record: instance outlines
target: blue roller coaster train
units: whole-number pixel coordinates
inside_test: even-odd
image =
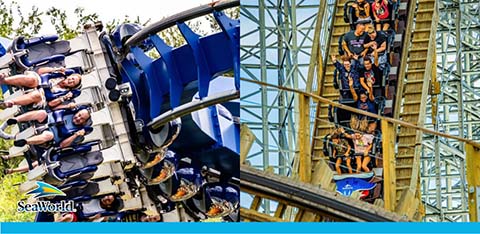
[[[68,41],[62,41],[56,35],[31,38],[17,37],[8,45],[4,43],[0,51],[0,72],[9,76],[1,78],[4,99],[1,103],[0,119],[5,122],[2,129],[3,138],[15,140],[14,145],[3,158],[24,157],[29,170],[26,182],[20,185],[20,192],[26,193],[37,188],[36,181],[43,181],[61,190],[66,196],[44,197],[38,200],[56,203],[74,201],[76,212],[72,214],[57,214],[38,211],[35,222],[47,222],[63,220],[76,221],[190,221],[213,220],[235,222],[239,220],[239,155],[240,151],[239,94],[239,47],[240,21],[226,16],[224,10],[240,6],[238,0],[227,0],[198,7],[179,13],[143,28],[137,24],[127,23],[117,26],[110,34],[104,31],[102,24],[88,25],[80,36]],[[185,22],[211,13],[221,31],[204,36],[197,35]],[[170,46],[156,34],[171,27],[177,27],[187,44],[175,48]],[[42,103],[18,104],[17,99],[38,91],[42,96]],[[81,84],[74,87],[66,85],[76,74],[80,74]],[[9,138],[3,131],[7,125],[15,125]],[[32,77],[36,79],[35,88],[25,84]],[[23,81],[10,85],[15,77],[26,77]],[[152,58],[148,53],[153,50],[158,52],[158,58]],[[35,141],[41,138],[47,141]]]

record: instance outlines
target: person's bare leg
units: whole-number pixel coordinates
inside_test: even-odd
[[[15,119],[19,122],[24,122],[31,121],[35,120],[39,122],[43,122],[47,117],[48,116],[46,111],[44,110],[36,110],[34,111],[30,111],[23,114],[14,118]]]
[[[47,118],[47,114],[46,111],[42,110],[39,110],[35,111],[31,111],[14,118],[10,119],[9,119],[1,124],[0,125],[0,138],[2,138],[8,140],[13,140],[15,137],[15,135],[6,133],[5,130],[9,125],[13,125],[18,123],[19,122],[24,122],[33,120],[37,120],[38,122],[42,122]]]
[[[351,164],[351,158],[349,157],[347,157],[346,162],[347,167],[349,172],[349,174],[353,174],[353,170]]]
[[[384,23],[383,26],[383,31],[387,31],[389,29],[390,25],[388,23]]]
[[[370,172],[370,169],[368,168],[368,164],[370,161],[371,160],[369,156],[368,156],[364,157],[364,159],[362,165],[362,169],[366,172]]]
[[[28,166],[19,167],[11,169],[7,169],[6,172],[6,174],[10,174],[20,172],[28,172],[29,170],[29,166],[27,165]],[[32,164],[33,168],[37,167],[38,165],[38,161],[34,161]]]
[[[2,80],[0,80],[0,83],[3,84],[15,86],[19,86],[31,88],[33,88],[39,86],[37,77],[28,75],[14,75],[16,76],[7,77]]]
[[[14,100],[9,100],[4,103],[8,103],[7,106],[10,107],[13,105],[18,105],[22,106],[40,102],[42,101],[42,94],[38,91],[35,91],[28,93],[13,99]]]
[[[34,136],[27,139],[26,138],[26,143],[30,145],[37,145],[45,143],[49,141],[53,140],[54,136],[50,131],[46,131],[38,135]]]
[[[356,156],[356,163],[357,165],[356,169],[356,173],[361,173],[361,169],[362,163],[361,156]]]
[[[337,174],[340,175],[342,174],[340,166],[342,161],[342,160],[341,158],[337,156],[337,158],[335,166]]]

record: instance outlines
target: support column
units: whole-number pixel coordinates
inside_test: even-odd
[[[480,149],[473,146],[469,144],[466,144],[466,160],[467,172],[468,194],[468,199],[470,222],[479,222],[480,218]]]

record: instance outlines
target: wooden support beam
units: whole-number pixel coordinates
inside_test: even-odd
[[[299,107],[300,115],[299,126],[298,132],[297,143],[299,146],[299,173],[298,171],[300,181],[305,182],[309,182],[311,179],[311,175],[312,167],[311,169],[310,142],[310,107],[309,109],[310,102],[310,98],[307,96],[299,94],[299,99],[300,109]]]
[[[241,206],[240,211],[240,215],[246,220],[258,222],[285,222],[284,220],[276,217],[273,217],[263,213],[261,213],[255,210],[243,208]]]
[[[274,217],[282,219],[284,218],[282,218],[286,210],[287,206],[285,204],[279,203],[281,204],[278,204],[275,212]]]
[[[252,145],[256,138],[252,131],[249,129],[247,124],[241,124],[240,141],[241,141],[240,150],[240,162],[242,165],[245,161],[249,151],[250,151]]]
[[[381,120],[382,137],[383,159],[383,168],[384,190],[384,197],[385,209],[388,211],[394,211],[396,203],[396,187],[395,154],[395,148],[394,128],[393,124],[389,123],[385,120]]]
[[[394,212],[405,217],[407,217],[408,220],[412,220],[418,210],[419,204],[420,204],[420,200],[414,196],[416,196],[416,191],[408,188],[404,190],[403,191],[396,208]]]
[[[250,207],[250,210],[257,211],[259,208],[261,204],[262,200],[262,198],[261,197],[256,195],[253,200]],[[250,222],[251,220],[247,217],[245,218],[244,218],[243,222]]]
[[[480,148],[475,147],[469,144],[465,144],[466,156],[466,167],[468,187],[468,196],[469,216],[471,222],[479,222],[480,220],[480,160]]]
[[[391,123],[405,127],[415,129],[423,132],[429,134],[456,140],[472,145],[476,147],[480,148],[480,143],[472,140],[441,132],[436,131],[420,126],[400,120],[375,114],[336,102],[327,99],[318,95],[304,92],[304,91],[283,86],[274,85],[260,81],[243,78],[240,78],[241,80],[265,86],[287,91],[303,94],[309,96],[314,99],[321,103],[328,104],[341,109],[346,110],[350,112],[362,115],[367,116],[380,120],[385,120]]]

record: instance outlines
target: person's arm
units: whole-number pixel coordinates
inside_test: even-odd
[[[375,67],[376,65],[378,68],[379,62],[378,55],[377,46],[374,44],[372,48],[373,48],[374,60]]]
[[[356,92],[353,87],[353,80],[350,76],[349,79],[349,85],[350,91],[353,97],[354,101],[357,101],[358,99],[358,94],[357,96]]]
[[[360,56],[361,54],[361,57],[365,57],[369,49],[370,48],[363,48],[365,49],[361,52]]]
[[[360,83],[363,88],[368,91],[369,89],[366,83],[365,84],[365,79],[362,75],[360,78]]]
[[[368,48],[372,46],[372,44],[376,41],[370,41],[366,43],[364,43],[363,47],[368,49]]]
[[[37,72],[39,75],[47,73],[58,72],[64,73],[66,69],[62,67],[55,68],[51,67],[42,67],[37,70]]]
[[[369,97],[370,101],[374,102],[372,101],[374,101],[373,89],[372,84],[371,82],[368,82],[368,87]]]
[[[342,69],[341,68],[341,65],[336,58],[336,57],[335,55],[331,55],[331,57],[333,64],[336,68],[338,70]]]
[[[387,45],[386,41],[384,41],[377,50],[378,53],[384,52],[386,49]]]
[[[380,21],[379,17],[377,15],[375,10],[373,10],[373,14],[374,18],[377,23]],[[374,6],[374,4],[375,4],[377,3],[373,2],[372,5],[372,9],[376,8]]]
[[[342,46],[344,50],[347,54],[348,56],[352,56],[353,54],[349,49],[346,41],[344,39],[342,42]]]
[[[60,147],[62,148],[70,146],[75,140],[78,137],[80,137],[85,135],[85,129],[84,131],[83,129],[76,132],[71,136],[67,138],[60,143]]]
[[[336,149],[334,147],[333,153],[332,157],[333,155],[333,158],[336,158]]]
[[[370,6],[367,2],[366,4],[365,2],[364,7],[366,17],[367,19],[370,15]]]
[[[355,4],[352,4],[352,6],[355,10],[355,14],[358,19],[360,14],[359,11],[359,7],[357,3],[353,3]]]
[[[56,110],[57,109],[66,109],[58,106],[62,104],[64,102],[69,100],[73,97],[73,93],[72,92],[68,92],[68,93],[64,95],[49,102],[48,103],[49,107],[53,108],[54,106]]]
[[[350,144],[347,144],[347,152],[346,150],[345,156],[351,155],[350,154],[351,148]]]
[[[72,103],[65,104],[61,104],[56,106],[50,109],[54,110],[67,109],[73,109],[77,107],[77,105],[75,103],[71,102]],[[50,103],[49,104],[50,106]]]

